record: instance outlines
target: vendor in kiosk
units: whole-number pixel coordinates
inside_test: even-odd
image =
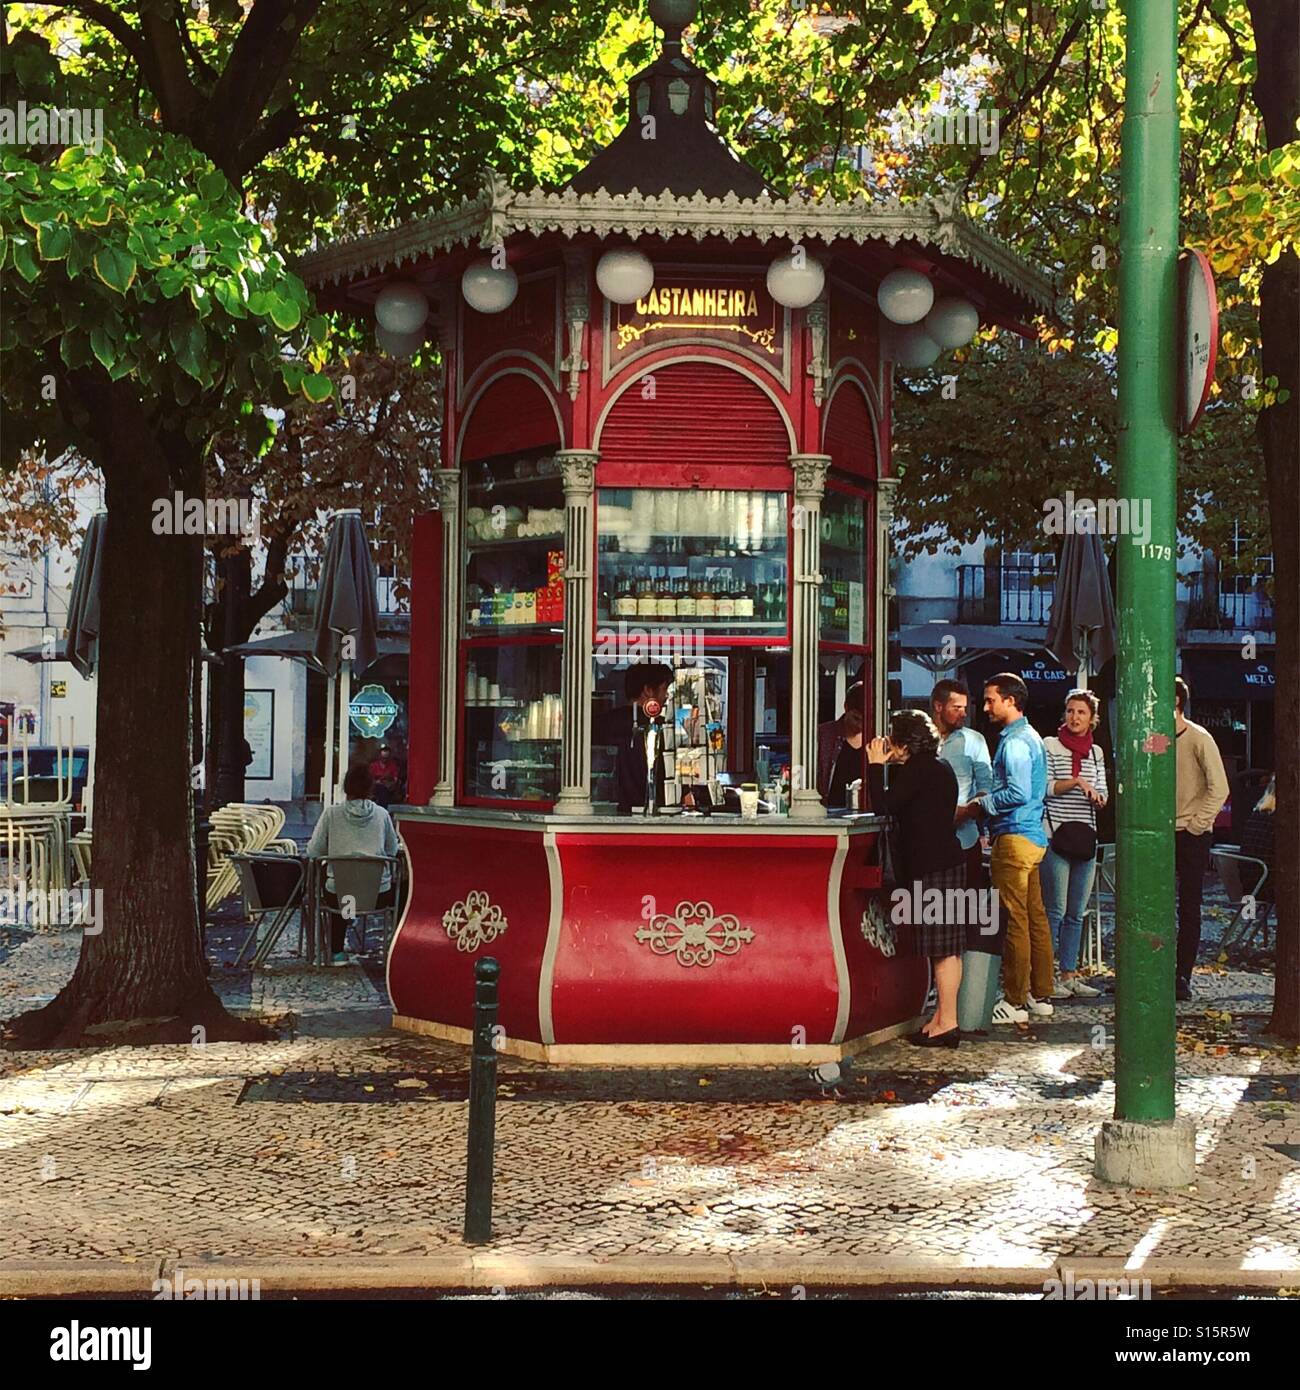
[[[612,746],[615,750],[614,780],[618,814],[629,815],[634,807],[644,809],[649,798],[650,772],[646,736],[652,732],[652,718],[661,715],[673,677],[673,670],[663,663],[640,663],[628,666],[624,678],[624,693],[629,703],[593,717],[593,743]],[[662,806],[664,793],[664,771],[662,758],[657,758],[655,769],[655,803]]]

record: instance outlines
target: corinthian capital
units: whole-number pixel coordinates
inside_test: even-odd
[[[826,473],[832,461],[830,455],[818,454],[795,454],[790,456],[790,464],[794,472],[796,501],[806,505],[819,502],[824,495]]]
[[[597,452],[588,450],[562,450],[555,453],[561,468],[564,491],[567,498],[581,499],[590,498],[594,490],[595,469],[598,458]]]

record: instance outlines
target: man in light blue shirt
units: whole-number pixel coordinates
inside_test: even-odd
[[[1054,964],[1051,934],[1042,899],[1038,869],[1048,847],[1043,825],[1048,770],[1043,742],[1024,715],[1028,694],[1024,681],[1010,672],[991,677],[984,689],[984,712],[1003,729],[993,762],[993,789],[970,803],[967,808],[986,817],[992,842],[991,877],[1007,921],[1003,966],[1003,997],[994,1008],[993,1022],[1005,1024],[1027,1022],[1030,1014],[1046,1018],[1054,1012],[1049,1000],[1054,988]]]
[[[968,803],[991,792],[993,785],[992,767],[987,744],[982,735],[966,726],[968,716],[969,688],[961,680],[943,679],[936,684],[931,695],[932,715],[944,740],[938,755],[952,767],[959,784],[955,822],[957,836],[966,856],[966,884],[968,888],[982,888],[984,883],[978,816],[970,810]]]

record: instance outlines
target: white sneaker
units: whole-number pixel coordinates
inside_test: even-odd
[[[1001,1025],[1022,1024],[1028,1023],[1029,1015],[1026,1009],[1015,1006],[1004,998],[999,998],[992,1013],[992,1023]]]
[[[1073,997],[1072,981],[1068,981],[1059,977],[1055,980],[1053,991],[1050,997],[1054,1000],[1063,1000]]]
[[[1054,1013],[1054,1007],[1048,1002],[1035,999],[1031,994],[1027,998],[1027,1010],[1036,1017],[1051,1017]]]
[[[1076,976],[1064,984],[1073,997],[1084,998],[1095,998],[1101,996],[1102,991],[1092,987],[1085,982],[1081,976]]]

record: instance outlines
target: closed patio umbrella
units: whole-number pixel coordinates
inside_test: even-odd
[[[331,522],[321,566],[313,624],[313,655],[318,665],[328,674],[326,760],[322,802],[325,807],[335,802],[336,783],[347,769],[352,675],[365,671],[378,657],[376,573],[359,509],[337,512]],[[338,778],[335,774],[333,738],[335,699],[338,703]]]
[[[1077,667],[1079,688],[1087,688],[1090,672],[1098,672],[1116,652],[1116,621],[1104,547],[1092,524],[1082,520],[1090,515],[1085,511],[1075,511],[1075,529],[1064,538],[1051,614],[1044,645],[1064,668]],[[1082,523],[1088,533],[1079,533]]]
[[[98,665],[101,612],[101,575],[108,513],[102,510],[90,518],[79,553],[70,594],[67,626],[65,632],[65,656],[83,678],[93,679]],[[93,815],[95,748],[96,738],[89,739],[88,772],[84,798],[87,829],[91,826]]]

